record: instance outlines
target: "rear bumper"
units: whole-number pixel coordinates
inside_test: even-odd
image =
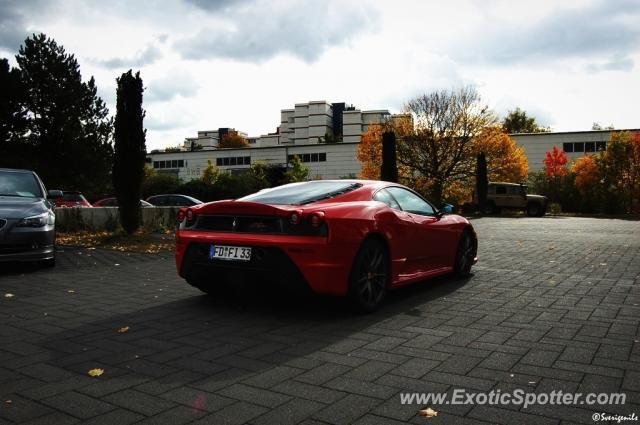
[[[311,292],[319,294],[346,295],[351,264],[358,248],[357,244],[348,244],[332,245],[323,237],[279,235],[257,235],[186,231],[179,231],[176,237],[176,265],[180,276],[213,285],[223,281],[232,285],[237,281],[248,279],[254,282],[261,282],[293,289],[297,292]],[[251,261],[210,260],[208,256],[210,244],[252,247]]]

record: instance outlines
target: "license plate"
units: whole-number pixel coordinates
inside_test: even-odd
[[[247,247],[230,246],[218,245],[211,245],[209,251],[209,258],[212,259],[230,260],[245,261],[249,261],[251,258],[251,248]]]

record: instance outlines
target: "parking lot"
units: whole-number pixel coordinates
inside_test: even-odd
[[[372,424],[415,423],[593,423],[593,413],[640,414],[640,221],[575,218],[498,218],[473,219],[480,240],[479,261],[470,280],[458,280],[448,275],[392,293],[383,309],[371,315],[354,315],[340,300],[290,298],[282,295],[256,294],[216,299],[202,295],[177,276],[171,254],[126,254],[108,251],[62,247],[55,270],[4,267],[0,273],[0,423],[66,424],[71,423],[233,424],[344,423]],[[400,404],[400,393],[453,393],[457,388],[472,392],[509,391],[588,393],[626,393],[625,405],[551,405],[427,404]],[[429,406],[439,414],[427,419],[417,412]],[[98,368],[105,372],[99,377],[88,376],[87,371]]]

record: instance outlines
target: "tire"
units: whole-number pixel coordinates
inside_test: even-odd
[[[458,244],[454,266],[454,272],[457,277],[468,277],[471,273],[471,268],[476,255],[477,247],[471,235],[468,231],[463,231]]]
[[[49,259],[43,260],[39,263],[41,268],[51,268],[55,267],[56,261],[55,257]]]
[[[482,212],[483,214],[488,215],[495,214],[496,212],[496,208],[494,203],[492,202],[487,202]]]
[[[354,260],[349,280],[349,286],[348,295],[355,309],[360,312],[369,313],[378,309],[385,298],[389,276],[389,258],[387,249],[384,243],[377,239],[366,239],[360,248]]]
[[[527,204],[527,208],[526,211],[528,216],[533,217],[542,216],[544,213],[544,211],[539,203],[535,202],[530,202],[532,203]]]

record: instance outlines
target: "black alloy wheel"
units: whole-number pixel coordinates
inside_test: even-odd
[[[389,261],[386,247],[383,242],[376,239],[369,239],[364,242],[355,258],[351,273],[349,285],[349,295],[355,307],[362,312],[373,312],[379,307],[384,299],[386,292],[389,274]]]
[[[472,266],[476,255],[476,248],[472,237],[468,231],[464,231],[461,236],[458,246],[454,268],[454,273],[460,277],[466,277],[470,275]]]

